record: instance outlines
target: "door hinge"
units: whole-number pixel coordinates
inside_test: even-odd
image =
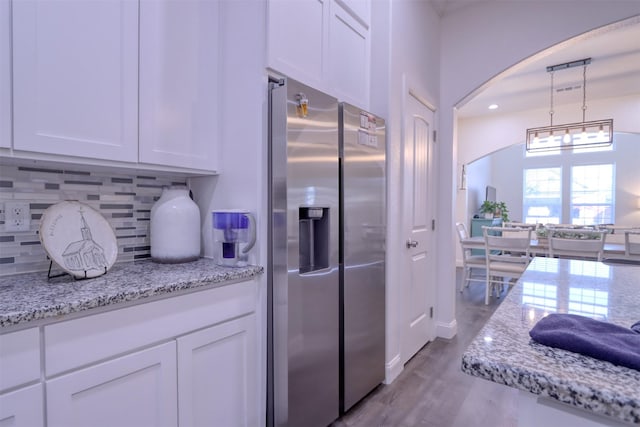
[[[434,308],[432,307],[430,307],[430,318],[433,318],[434,310]]]
[[[433,130],[433,141],[434,143],[437,142],[437,131],[435,130]]]
[[[435,219],[432,219],[431,227],[432,231],[435,230],[436,223]]]

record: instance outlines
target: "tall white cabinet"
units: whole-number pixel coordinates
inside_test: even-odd
[[[371,15],[371,7],[370,0],[299,0],[295,2],[283,0],[268,0],[267,23],[267,64],[269,68],[324,91],[343,100],[369,109],[371,41],[370,29]]]
[[[53,1],[39,0],[17,0],[12,2],[13,20],[13,38],[14,148],[20,150],[133,162],[137,160],[138,5],[131,1],[113,1],[89,2],[82,0]]]

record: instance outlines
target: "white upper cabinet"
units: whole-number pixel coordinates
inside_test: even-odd
[[[172,1],[142,0],[140,4],[140,109],[139,162],[216,171],[218,131],[218,33],[219,1],[198,0],[178,2]]]
[[[328,42],[329,8],[331,0],[299,0],[295,1],[279,0],[269,0],[268,4],[267,47],[267,54],[268,66],[293,78],[319,88],[323,86],[327,70],[326,57]]]
[[[125,162],[124,166],[214,173],[217,169],[219,130],[218,124],[219,2],[207,0],[120,0],[98,1],[76,0],[16,0],[9,2],[0,0],[0,25],[0,48],[0,147],[11,147],[11,120],[13,124],[13,155],[27,158],[47,156],[64,161],[82,161],[77,158],[89,158],[94,163]],[[10,81],[10,39],[9,28],[13,28],[13,82]],[[13,83],[13,115],[11,119],[10,89]]]
[[[268,7],[267,46],[267,62],[269,68],[344,100],[365,108],[369,108],[370,56],[370,0],[301,0],[294,2],[283,0],[269,0]]]
[[[9,148],[11,145],[11,80],[10,35],[11,22],[10,15],[10,2],[6,1],[0,1],[0,148]]]
[[[137,123],[138,103],[137,90],[138,68],[138,5],[135,1],[35,0],[16,0],[12,2],[13,28],[14,148],[20,150],[122,161],[137,161]]]
[[[330,66],[329,77],[331,87],[335,89],[335,95],[340,99],[365,108],[369,108],[370,60],[370,44],[369,27],[366,21],[349,9],[346,3],[336,1],[331,9],[330,32],[330,57],[329,62]],[[354,1],[350,6],[357,7],[368,18],[368,2],[360,1]]]

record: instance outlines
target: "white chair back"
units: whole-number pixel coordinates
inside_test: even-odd
[[[483,232],[485,243],[485,252],[487,275],[487,286],[485,296],[485,304],[489,304],[489,297],[492,289],[498,286],[500,287],[504,286],[504,279],[507,278],[514,280],[518,279],[526,269],[530,261],[530,249],[532,229],[525,228],[483,227]]]
[[[458,236],[460,241],[469,237],[466,227],[464,223],[458,222],[456,224],[456,228]]]
[[[640,260],[640,231],[625,231],[625,257],[629,259]]]
[[[549,257],[561,257],[584,259],[595,259],[601,262],[604,249],[604,237],[607,231],[601,230],[575,229],[567,229],[555,228],[550,230],[549,235]]]
[[[503,224],[504,227],[509,228],[521,228],[535,230],[538,226],[538,224],[525,223],[515,222],[507,222]]]
[[[472,269],[485,269],[485,259],[483,255],[472,255],[472,248],[464,241],[470,238],[469,237],[467,230],[464,224],[460,222],[456,222],[456,229],[461,246],[463,266],[463,277],[460,286],[460,292],[462,292],[464,287],[469,285],[469,283],[473,281],[478,282],[484,282],[485,278],[477,278],[472,275]]]

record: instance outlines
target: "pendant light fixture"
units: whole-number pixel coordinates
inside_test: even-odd
[[[540,152],[566,149],[583,148],[604,147],[612,144],[613,136],[613,119],[590,121],[585,121],[587,108],[586,101],[586,73],[587,65],[591,63],[591,58],[546,67],[546,71],[550,73],[551,84],[550,91],[550,126],[526,129],[526,151],[531,152]],[[583,91],[582,122],[556,125],[553,124],[554,106],[553,102],[554,82],[554,73],[559,70],[571,68],[583,65]]]

